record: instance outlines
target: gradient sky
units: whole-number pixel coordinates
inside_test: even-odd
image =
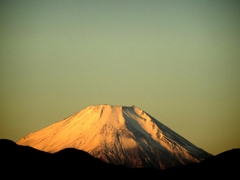
[[[0,113],[0,138],[6,138],[16,141],[26,135],[72,115],[90,105],[106,104],[117,105],[134,105],[145,111],[173,130],[187,139],[194,144],[210,153],[215,154],[234,148],[240,148],[240,2],[236,0],[146,0],[93,1],[61,0],[43,0],[39,1],[27,0],[16,1],[0,0],[0,7]]]

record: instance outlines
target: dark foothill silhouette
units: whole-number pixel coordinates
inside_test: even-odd
[[[222,177],[226,176],[228,179],[239,178],[240,163],[240,149],[233,149],[209,158],[199,163],[194,163],[181,166],[178,166],[164,170],[149,168],[130,168],[123,166],[111,164],[108,164],[99,159],[95,158],[86,152],[72,148],[67,148],[52,154],[38,150],[28,146],[21,146],[10,140],[4,139],[0,139],[0,179],[21,178],[28,179],[51,178],[63,178],[74,179],[97,178],[112,179],[116,177],[119,178],[143,178],[143,177],[164,179],[169,178],[183,178],[187,179],[202,178],[200,179]]]

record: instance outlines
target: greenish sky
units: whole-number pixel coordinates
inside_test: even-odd
[[[96,1],[66,0],[43,0],[39,1],[27,0],[16,1],[0,0],[0,7],[0,113],[0,138],[6,138],[16,141],[31,132],[38,130],[67,117],[90,105],[106,104],[117,105],[134,105],[142,109],[199,147],[213,154],[237,147],[240,148],[240,2],[236,0],[146,0]]]

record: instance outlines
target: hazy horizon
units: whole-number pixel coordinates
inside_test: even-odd
[[[197,146],[213,154],[217,154],[227,150],[240,147],[240,68],[240,3],[236,0],[213,0],[157,1],[153,0],[147,1],[140,0],[136,1],[112,1],[72,0],[32,1],[28,0],[16,1],[1,0],[0,5],[1,38],[0,45],[0,81],[1,85],[0,92],[1,103],[0,110],[0,138],[6,138],[15,141],[30,133],[38,130],[72,115],[90,105],[106,104],[127,106],[134,105],[145,111],[165,125]]]

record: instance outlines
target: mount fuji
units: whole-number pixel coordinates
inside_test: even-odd
[[[96,158],[98,158],[108,163],[119,165],[123,165],[134,168],[146,168],[151,167],[161,169],[165,169],[176,166],[199,162],[212,156],[212,155],[200,148],[199,148],[167,127],[147,113],[135,106],[114,106],[103,104],[95,106],[89,106],[77,113],[67,118],[26,136],[19,140],[17,144],[26,146],[30,146],[36,149],[47,152],[54,153],[66,148],[74,148],[87,152]]]

